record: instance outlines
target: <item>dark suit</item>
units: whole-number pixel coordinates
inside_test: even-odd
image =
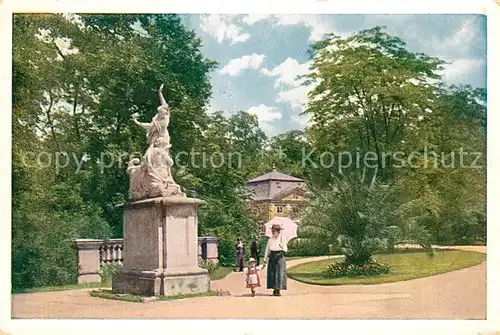
[[[242,272],[244,269],[244,247],[242,243],[239,243],[235,245],[236,250],[236,266],[238,271]]]
[[[251,245],[251,257],[255,259],[258,266],[260,263],[260,252],[258,244],[256,241],[253,241]]]

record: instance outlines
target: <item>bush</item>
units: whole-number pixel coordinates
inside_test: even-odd
[[[12,226],[12,288],[24,288],[63,285],[76,283],[77,256],[75,247],[71,241],[76,238],[105,238],[109,236],[109,226],[97,211],[89,210],[85,212],[75,213],[59,211],[49,211],[42,208],[29,209],[29,202],[13,211]]]
[[[219,263],[208,260],[202,260],[201,264],[200,265],[201,268],[208,270],[210,276],[211,275],[219,268]]]
[[[390,268],[388,264],[378,262],[372,259],[370,262],[363,265],[359,265],[349,264],[345,262],[337,262],[330,264],[327,268],[323,273],[326,277],[331,278],[345,277],[368,276],[374,276],[389,273]]]
[[[102,282],[111,282],[112,280],[113,275],[118,271],[118,269],[123,267],[123,265],[119,264],[105,264],[107,265],[102,265],[100,268],[100,274]]]
[[[230,267],[235,266],[235,243],[237,242],[231,240],[227,238],[222,237],[219,239],[218,248],[219,260],[222,266],[226,267]]]
[[[312,239],[304,238],[299,239],[294,239],[289,243],[288,248],[287,256],[294,257],[322,256],[330,254],[330,249],[328,243],[323,241],[319,241]],[[334,253],[338,252],[338,249],[333,250]]]

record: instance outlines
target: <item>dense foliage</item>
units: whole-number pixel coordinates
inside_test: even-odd
[[[193,164],[190,160],[192,151],[211,153],[252,152],[260,148],[266,137],[258,127],[256,117],[240,112],[227,119],[220,114],[210,115],[204,109],[211,94],[209,75],[216,63],[203,57],[200,51],[201,43],[192,31],[186,30],[177,15],[56,15],[16,14],[14,18],[13,41],[13,139],[12,273],[14,287],[50,285],[74,281],[76,272],[76,254],[70,240],[77,238],[106,238],[122,236],[122,211],[115,206],[127,199],[128,187],[127,164],[131,154],[145,152],[144,130],[132,124],[132,115],[137,113],[140,120],[149,121],[156,112],[157,100],[156,89],[165,82],[164,94],[174,113],[169,128],[173,142],[172,151],[179,168],[174,171],[176,179],[189,194],[202,198],[209,203],[200,210],[200,233],[220,236],[230,246],[221,256],[231,257],[236,236],[240,234],[248,236],[255,223],[247,213],[242,185],[254,161],[249,156],[214,169],[199,154]]]
[[[382,28],[376,27],[345,38],[331,35],[311,47],[310,53],[313,63],[310,74],[304,76],[304,84],[317,84],[309,94],[309,103],[306,111],[314,122],[309,130],[310,143],[317,149],[317,155],[330,152],[343,154],[333,165],[320,168],[316,176],[309,207],[301,226],[301,235],[324,244],[336,242],[346,256],[346,264],[363,264],[369,262],[373,251],[391,249],[394,243],[408,241],[428,247],[433,243],[450,244],[485,243],[486,235],[485,204],[485,143],[486,93],[484,89],[474,89],[468,86],[446,87],[441,83],[439,74],[443,61],[406,50],[404,42],[396,37],[386,34]]]
[[[208,201],[199,211],[199,234],[220,236],[219,250],[221,265],[233,265],[236,236],[242,236],[247,247],[258,228],[246,205],[245,180],[267,172],[274,163],[278,170],[307,180],[311,187],[311,202],[301,225],[301,238],[290,249],[298,254],[325,254],[332,244],[353,259],[368,259],[371,251],[390,247],[392,242],[407,239],[431,243],[469,243],[485,241],[485,170],[481,169],[446,167],[451,151],[460,149],[484,154],[475,164],[485,164],[485,90],[468,87],[444,87],[439,80],[440,60],[407,51],[402,41],[377,28],[345,38],[330,36],[311,47],[313,70],[304,83],[320,83],[311,92],[307,112],[313,121],[310,129],[290,131],[267,140],[255,116],[244,112],[209,113],[204,109],[211,95],[210,72],[218,65],[201,54],[201,42],[194,32],[186,29],[177,15],[103,15],[15,14],[13,24],[12,282],[14,287],[53,285],[75,282],[76,255],[70,240],[76,238],[109,238],[122,236],[122,211],[115,206],[128,198],[127,163],[130,157],[145,151],[144,130],[133,124],[132,114],[147,122],[155,115],[157,103],[156,88],[165,83],[164,95],[172,109],[170,130],[175,163],[174,178],[189,195]],[[417,152],[414,161],[431,164],[425,169],[408,166],[394,167],[394,156],[383,166],[378,155],[376,169],[345,168],[344,177],[339,177],[338,165],[326,167],[302,164],[303,153],[312,151],[311,160],[319,163],[323,152],[382,153]],[[470,154],[465,159],[469,165],[475,158]],[[430,152],[438,158],[425,157],[424,152]]]

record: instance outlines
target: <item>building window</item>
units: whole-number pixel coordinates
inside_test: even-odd
[[[278,213],[282,213],[283,211],[283,206],[276,206],[276,212]]]

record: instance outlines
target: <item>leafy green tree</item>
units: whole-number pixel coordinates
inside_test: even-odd
[[[390,176],[390,162],[384,163],[382,155],[400,150],[403,142],[418,126],[420,119],[426,112],[434,95],[434,86],[431,82],[439,79],[438,71],[442,69],[442,61],[420,53],[414,53],[405,49],[405,43],[400,38],[388,35],[380,26],[344,38],[331,34],[324,39],[312,45],[310,55],[313,62],[311,72],[304,76],[304,84],[318,84],[309,93],[309,101],[306,111],[313,123],[311,127],[312,142],[322,150],[355,152],[357,148],[362,155],[370,152],[375,153],[376,164],[379,168],[381,177],[385,180]]]
[[[211,87],[208,74],[216,64],[202,56],[200,39],[184,27],[177,15],[97,15],[15,14],[14,18],[13,45],[13,278],[14,286],[28,286],[60,283],[74,279],[76,257],[71,245],[71,238],[121,237],[122,213],[115,205],[127,199],[128,178],[125,172],[128,157],[123,153],[144,152],[144,132],[132,123],[131,114],[138,113],[141,119],[150,119],[155,113],[157,102],[156,89],[165,82],[165,92],[174,115],[170,128],[176,152],[186,151],[202,142],[202,130],[208,120],[204,107],[210,96]],[[52,158],[68,152],[70,159],[64,168],[56,169],[54,164],[44,168],[36,164],[36,155],[43,153]],[[191,183],[189,171],[175,171]]]
[[[259,128],[257,119],[253,116],[244,112],[239,112],[227,118],[220,112],[210,116],[210,123],[204,134],[205,142],[200,148],[207,158],[205,165],[197,169],[192,169],[193,174],[197,176],[199,182],[193,189],[195,193],[193,195],[205,200],[208,203],[200,208],[199,217],[199,227],[200,235],[214,235],[220,237],[219,248],[219,253],[222,263],[226,265],[234,264],[236,237],[242,237],[248,245],[251,238],[258,230],[257,220],[251,214],[247,206],[248,195],[244,186],[250,172],[256,161],[255,157],[265,141],[265,136]]]
[[[276,155],[275,160],[276,166],[279,170],[300,178],[309,179],[311,175],[312,166],[308,164],[303,164],[303,157],[309,154],[312,150],[311,144],[309,143],[306,131],[297,130],[293,130],[275,136],[269,140],[269,144],[270,150],[281,154]]]
[[[309,94],[309,102],[306,110],[313,122],[308,132],[308,140],[317,151],[316,162],[323,151],[351,153],[331,167],[314,169],[310,179],[319,190],[330,193],[328,185],[336,184],[336,175],[340,172],[339,165],[348,166],[344,172],[368,167],[363,160],[370,152],[376,161],[368,161],[376,169],[366,169],[369,178],[377,173],[381,182],[391,186],[394,198],[401,208],[395,212],[400,230],[381,228],[392,240],[403,238],[421,242],[428,247],[430,242],[444,244],[484,241],[486,226],[484,215],[485,180],[484,167],[485,149],[486,91],[468,86],[445,86],[438,76],[444,62],[438,59],[406,50],[404,41],[384,32],[383,28],[376,27],[344,38],[332,34],[313,45],[310,52],[313,63],[311,73],[303,77],[305,84],[317,84]],[[460,153],[465,153],[465,166],[461,166]],[[361,165],[357,167],[356,154],[361,158]],[[470,167],[477,156],[476,167]]]

